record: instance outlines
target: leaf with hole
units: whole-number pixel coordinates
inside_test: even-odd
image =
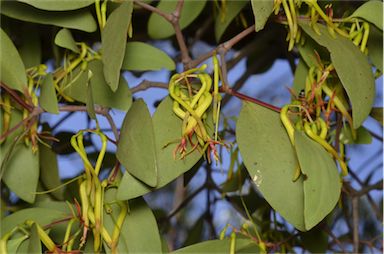
[[[293,183],[292,178],[294,171],[298,165],[295,152],[289,140],[287,133],[280,120],[279,114],[263,107],[248,102],[244,102],[237,122],[236,131],[236,137],[241,156],[253,182],[269,204],[289,222],[300,230],[305,230],[304,217],[304,200],[303,183],[302,178]]]

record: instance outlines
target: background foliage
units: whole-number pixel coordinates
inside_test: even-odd
[[[309,251],[307,252],[382,252],[382,197],[374,191],[382,189],[382,179],[376,179],[383,163],[372,169],[368,160],[364,175],[351,165],[353,148],[374,142],[382,142],[382,136],[374,133],[372,126],[382,128],[382,108],[373,107],[377,89],[374,81],[382,77],[382,2],[294,0],[210,1],[181,1],[20,0],[1,2],[1,171],[1,253],[82,252],[124,253],[195,252],[244,253]],[[261,98],[240,92],[251,75],[266,73],[276,61],[284,61],[290,66],[294,79],[292,86],[284,90],[291,100],[280,108],[263,99],[278,95],[272,88]],[[137,95],[169,88],[169,95],[156,102],[154,115],[149,112],[152,107]],[[144,80],[136,86],[126,81],[127,74],[138,77],[164,70],[171,75],[165,80]],[[69,169],[59,167],[61,158],[80,157],[82,163],[72,164],[78,175],[64,179],[59,176]],[[65,130],[66,120],[73,114],[86,115],[86,129]],[[243,60],[247,69],[234,83],[230,72]],[[230,114],[231,102],[240,99],[242,103],[240,114]],[[161,42],[169,43],[176,51],[175,55],[156,46]],[[230,214],[228,222],[213,212],[224,207]],[[124,121],[117,121],[117,112],[124,112]],[[195,207],[204,207],[202,214],[196,217]],[[195,45],[210,45],[205,53]],[[58,115],[56,123],[47,121],[51,115]]]

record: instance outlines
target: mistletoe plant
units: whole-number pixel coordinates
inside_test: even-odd
[[[292,252],[299,249],[314,252],[380,249],[380,234],[367,240],[359,227],[369,224],[380,225],[381,213],[369,192],[382,188],[382,179],[373,184],[368,180],[362,180],[349,161],[348,145],[370,143],[373,138],[383,140],[362,125],[370,115],[382,123],[382,109],[373,107],[376,89],[374,80],[382,76],[382,2],[295,0],[208,1],[80,0],[45,1],[39,0],[1,1],[1,138],[1,228],[0,253],[149,253],[172,252],[176,253],[203,252],[239,253]],[[267,71],[277,58],[282,58],[290,64],[294,77],[293,85],[284,91],[292,100],[281,108],[238,91],[249,77]],[[191,229],[172,219],[203,191],[207,194],[205,211]],[[220,202],[226,202],[234,207],[243,219],[236,224],[229,221],[217,226],[212,210]],[[73,178],[60,179],[58,157],[71,155],[81,158],[80,173]],[[171,74],[168,82],[143,80],[137,87],[127,83],[125,77],[128,72],[137,76],[147,71],[165,70]],[[145,101],[137,98],[136,93],[159,87],[170,93],[159,102],[152,117]],[[150,197],[162,197],[167,189],[175,192],[175,206],[172,211],[158,212]],[[77,111],[87,115],[88,128],[65,132],[65,120]],[[247,60],[247,70],[235,84],[229,82],[229,72],[242,58]],[[191,179],[199,170],[207,173],[205,182],[188,196],[183,195]],[[368,208],[377,214],[359,222],[358,203],[365,196],[369,201]],[[223,109],[232,98],[241,100],[242,108],[238,115],[230,115]],[[178,49],[176,54],[167,53],[155,47],[156,41],[166,39]],[[215,46],[205,53],[193,55],[195,44],[201,40]],[[350,231],[345,235],[338,235],[334,225],[344,219]],[[111,112],[125,111],[125,117],[120,127]],[[213,176],[218,166],[227,179],[220,184]],[[56,124],[46,123],[47,116],[58,115],[60,119]],[[108,128],[102,128],[103,119],[109,124]],[[351,178],[362,188],[350,184]],[[176,179],[176,186],[168,185]]]

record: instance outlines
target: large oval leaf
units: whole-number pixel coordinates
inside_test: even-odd
[[[1,56],[0,60],[1,72],[1,81],[8,86],[19,91],[24,92],[25,87],[26,89],[27,81],[24,65],[16,48],[6,33],[1,29],[0,34],[0,39],[1,45],[0,50]]]
[[[221,11],[219,15],[217,15],[215,22],[215,37],[216,41],[220,41],[220,39],[227,28],[233,20],[248,3],[247,1],[227,1],[226,4],[226,13],[222,13]]]
[[[121,68],[125,70],[143,71],[150,70],[159,70],[163,68],[170,70],[175,70],[175,64],[173,60],[163,51],[148,44],[140,42],[128,42],[126,46],[124,59]]]
[[[173,252],[173,254],[188,253],[230,253],[231,243],[231,239],[225,239],[221,240],[211,240],[202,242],[179,249]],[[235,241],[235,253],[259,253],[259,249],[255,242],[250,239],[241,239],[236,238]],[[249,247],[253,247],[251,252],[249,252]]]
[[[23,142],[16,144],[16,145],[6,165],[6,171],[5,171],[2,179],[9,188],[12,191],[19,197],[24,200],[30,203],[33,203],[35,199],[37,186],[39,177],[39,158],[38,153],[33,154],[31,146],[26,146]]]
[[[88,63],[88,68],[81,74],[79,78],[75,80],[75,77],[79,74],[80,68],[78,68],[74,71],[72,76],[73,80],[67,82],[72,82],[72,84],[66,87],[63,92],[65,94],[78,101],[85,103],[87,102],[87,88],[88,70],[92,71],[91,85],[93,100],[95,104],[127,111],[130,107],[132,103],[132,98],[131,93],[125,80],[123,77],[120,77],[118,87],[116,92],[113,92],[107,84],[104,78],[103,71],[103,63],[99,60],[95,60]]]
[[[308,137],[302,132],[296,131],[295,134],[295,148],[302,173],[306,176],[303,182],[304,188],[304,213],[305,229],[308,230],[316,225],[327,215],[333,210],[340,196],[341,186],[340,179],[336,165],[329,153],[319,144]]]
[[[80,0],[82,1],[76,0],[62,0],[58,1],[48,0],[18,0],[18,1],[26,3],[33,6],[33,7],[44,10],[53,11],[65,11],[79,9],[90,5],[95,2],[93,1],[95,0]]]
[[[94,32],[97,28],[96,23],[92,15],[89,11],[85,10],[79,10],[63,12],[58,12],[46,11],[40,10],[26,4],[13,1],[3,1],[1,4],[1,13],[7,16],[12,18],[34,23],[44,24],[51,25],[55,25],[61,27],[76,29],[88,32]]]
[[[375,82],[373,76],[372,70],[365,55],[349,40],[336,34],[336,38],[332,37],[324,25],[318,25],[321,35],[318,35],[310,26],[308,22],[302,21],[298,21],[303,30],[318,43],[328,49],[330,53],[332,62],[340,79],[343,86],[347,93],[352,105],[353,128],[357,129],[360,126],[369,114],[373,104],[375,96]]]
[[[251,0],[252,8],[255,20],[255,31],[257,32],[263,29],[267,21],[273,10],[274,2],[273,0]]]
[[[349,18],[358,17],[364,19],[369,22],[373,24],[378,28],[383,31],[383,2],[381,1],[367,1],[367,2],[360,6]]]
[[[127,38],[127,33],[129,25],[131,21],[133,6],[133,1],[125,1],[120,6],[111,13],[107,20],[107,22],[102,32],[102,55],[103,69],[104,75],[108,85],[111,87],[112,91],[116,91],[118,87],[120,75],[120,71],[123,61]]]
[[[304,217],[304,202],[303,183],[301,179],[293,183],[292,178],[295,169],[298,165],[296,158],[295,152],[289,140],[287,133],[280,120],[279,114],[263,107],[248,102],[244,102],[237,124],[236,131],[237,142],[245,165],[253,181],[270,205],[284,217],[289,222],[300,230],[305,230]]]
[[[163,39],[171,36],[175,34],[173,26],[167,21],[162,17],[155,13],[152,13],[149,19],[148,24],[148,32],[149,36],[155,39]],[[184,1],[184,2],[179,22],[180,28],[183,29],[195,20],[204,8],[205,4],[206,4],[206,0],[201,0],[199,1]],[[171,13],[176,9],[177,1],[162,0],[157,6],[157,8],[167,13]]]
[[[155,139],[151,116],[145,103],[142,99],[134,102],[124,119],[121,129],[119,142],[117,148],[117,157],[121,163],[129,173],[149,186],[155,187],[157,183],[157,165],[155,147]]]
[[[194,164],[201,158],[202,154],[196,150],[187,156],[182,160],[173,158],[173,152],[181,138],[181,132],[182,120],[175,115],[172,109],[173,101],[168,97],[162,101],[153,117],[153,122],[155,138],[158,172],[158,183],[156,189],[164,186],[173,180],[193,167]],[[145,194],[154,189],[147,185],[146,185],[132,176],[127,172],[125,172],[118,189],[117,198],[121,200],[131,199]]]

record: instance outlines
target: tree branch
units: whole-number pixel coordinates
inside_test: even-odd
[[[167,83],[157,82],[145,80],[143,80],[140,84],[130,89],[130,90],[132,94],[137,93],[137,92],[146,90],[153,87],[159,88],[168,89],[168,85]]]

